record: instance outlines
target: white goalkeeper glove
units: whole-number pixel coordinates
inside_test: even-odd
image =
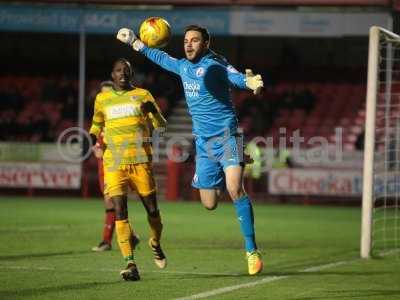
[[[127,28],[120,28],[118,32],[116,38],[122,42],[129,45],[133,47],[134,50],[138,51],[143,48],[144,45],[142,41],[135,35],[133,31]]]
[[[253,74],[253,72],[251,69],[247,69],[245,70],[246,82],[246,86],[253,91],[254,94],[256,95],[260,94],[261,91],[264,85],[261,75],[257,74],[258,75]]]

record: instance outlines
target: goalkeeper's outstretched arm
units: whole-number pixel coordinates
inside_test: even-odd
[[[117,39],[126,44],[130,45],[134,50],[142,53],[148,58],[155,63],[167,70],[175,73],[179,75],[179,71],[180,61],[170,56],[163,51],[157,49],[146,47],[142,41],[135,35],[133,31],[127,28],[121,28],[117,34]],[[254,92],[256,95],[260,93],[264,85],[262,78],[260,74],[253,74],[252,69],[246,69],[245,74],[245,86]],[[236,79],[230,78],[231,84],[238,85]]]
[[[261,75],[257,74],[258,75],[254,75],[251,69],[246,69],[244,74],[236,70],[232,65],[228,64],[229,65],[224,65],[224,72],[226,72],[228,80],[229,80],[230,84],[237,88],[242,89],[248,89],[252,90],[255,95],[258,95],[261,91],[264,85]]]
[[[170,56],[166,52],[156,49],[147,47],[134,33],[133,31],[127,28],[121,28],[118,32],[116,38],[122,42],[129,45],[136,51],[143,53],[149,59],[163,68],[169,71],[174,73],[179,74],[179,67],[180,61]]]

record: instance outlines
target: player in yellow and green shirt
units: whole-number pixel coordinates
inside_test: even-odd
[[[156,188],[151,165],[152,155],[152,149],[150,141],[152,130],[166,126],[166,122],[150,92],[132,85],[132,69],[130,63],[124,59],[119,59],[114,63],[111,75],[114,85],[112,89],[98,94],[95,99],[94,112],[90,135],[94,146],[102,130],[104,134],[104,142],[107,146],[104,152],[103,159],[105,178],[107,185],[107,191],[115,207],[116,219],[115,224],[118,243],[122,254],[127,263],[127,267],[120,273],[125,280],[135,281],[141,279],[134,259],[134,245],[132,240],[133,232],[128,219],[127,200],[128,189],[131,188],[137,192],[146,210],[151,232],[149,243],[154,255],[154,261],[159,268],[166,268],[166,258],[161,248],[160,241],[163,226],[158,208],[156,197]]]

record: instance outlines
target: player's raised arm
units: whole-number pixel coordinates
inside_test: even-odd
[[[179,74],[179,60],[170,56],[165,52],[157,49],[148,47],[135,35],[133,31],[127,28],[121,28],[117,34],[117,39],[126,44],[131,45],[134,50],[142,53],[148,58],[155,63],[159,65],[163,68],[169,71],[174,73]]]
[[[104,126],[104,114],[103,114],[101,101],[98,96],[97,98],[96,96],[94,107],[94,112],[92,120],[92,124],[89,133],[90,135],[94,135],[97,139],[102,131]]]
[[[237,88],[242,89],[247,89],[246,82],[246,78],[245,74],[241,73],[232,66],[233,65],[227,64],[229,65],[224,65],[222,70],[220,71],[226,72],[228,80],[229,80],[230,84]]]
[[[258,75],[254,75],[251,69],[246,69],[245,74],[241,73],[235,69],[232,65],[227,65],[226,68],[227,76],[230,83],[234,86],[238,88],[245,89],[247,88],[253,91],[254,94],[259,94],[264,85],[263,82],[261,75],[257,74]]]
[[[96,97],[94,108],[94,112],[91,127],[89,131],[89,139],[85,138],[83,139],[81,152],[81,156],[86,160],[89,156],[86,155],[91,151],[96,149],[92,149],[97,143],[99,136],[103,129],[104,125],[104,117],[101,106],[100,101],[98,97]]]

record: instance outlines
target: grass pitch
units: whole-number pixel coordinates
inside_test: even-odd
[[[216,211],[207,211],[196,202],[160,203],[164,224],[163,247],[168,258],[168,267],[164,270],[157,269],[152,260],[151,252],[147,245],[148,228],[144,209],[139,202],[129,201],[130,219],[135,230],[141,235],[142,242],[135,255],[142,279],[138,282],[125,282],[120,279],[119,270],[125,266],[115,241],[113,250],[105,253],[94,253],[89,250],[100,241],[103,221],[103,209],[100,199],[87,200],[60,198],[32,198],[2,197],[0,201],[0,300],[23,299],[192,299],[294,299],[298,300],[325,299],[400,299],[400,255],[396,254],[366,261],[358,259],[360,227],[360,208],[350,208],[285,205],[255,205],[256,229],[257,241],[265,262],[265,269],[259,276],[248,277],[241,236],[233,205],[226,203],[220,205]]]

